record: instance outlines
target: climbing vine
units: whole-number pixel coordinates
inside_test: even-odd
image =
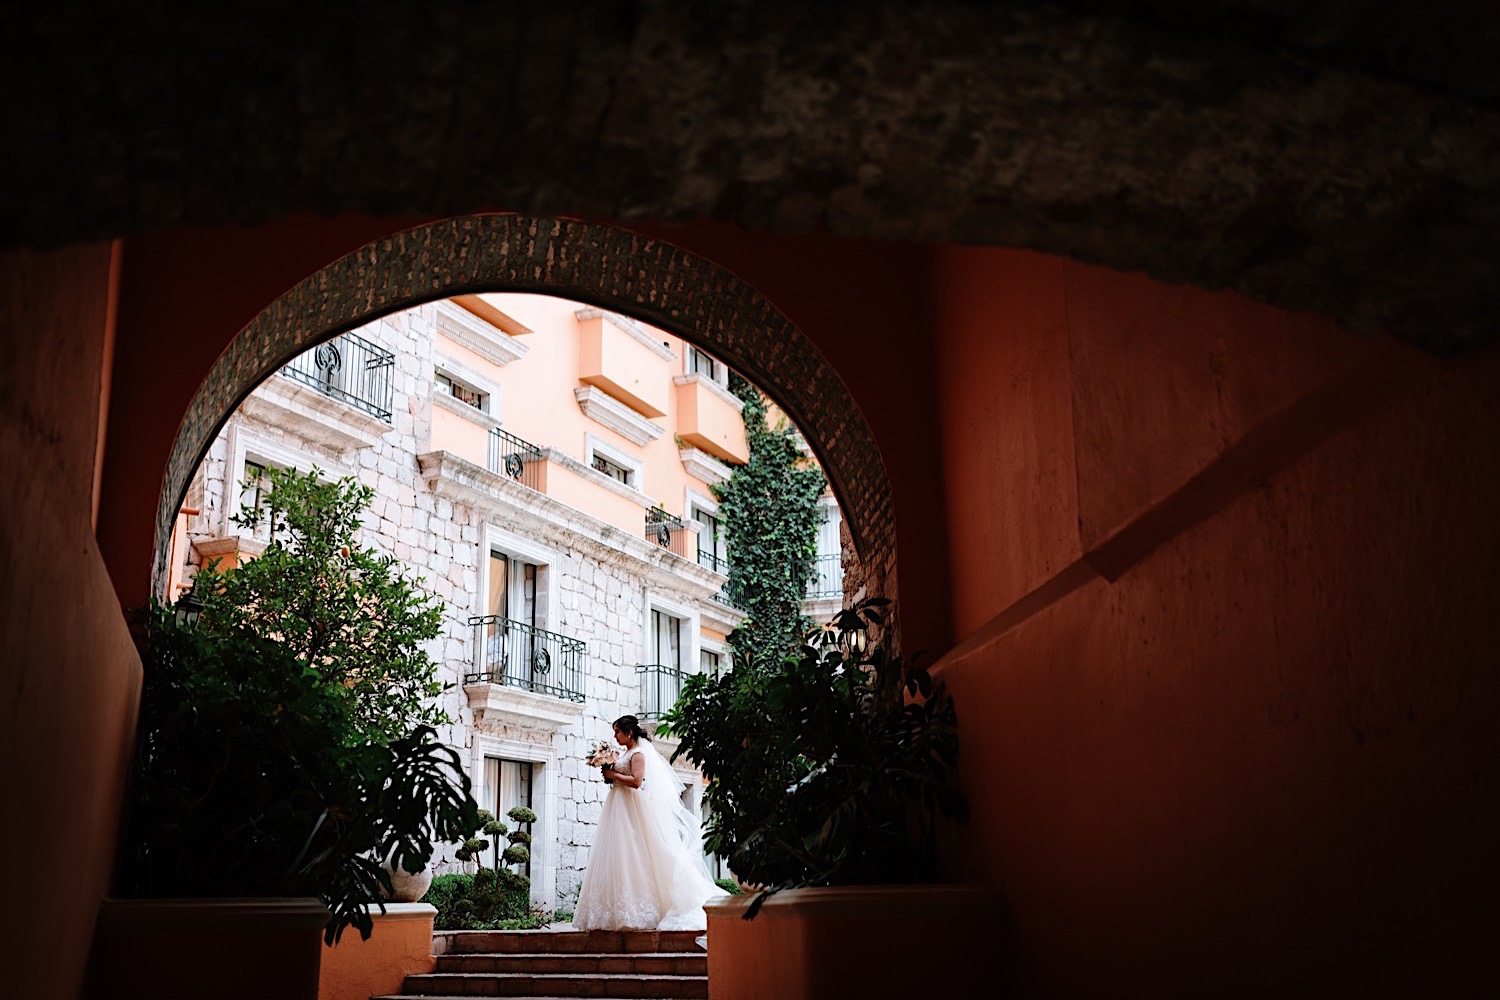
[[[728,481],[713,488],[729,554],[728,597],[748,613],[746,619],[729,638],[736,669],[766,670],[778,666],[783,657],[797,653],[809,623],[800,606],[815,568],[817,534],[822,514],[817,503],[826,485],[823,473],[797,446],[794,429],[783,419],[773,425],[768,421],[767,402],[758,389],[732,371],[729,388],[745,404],[742,412],[749,450],[748,462],[735,468]]]

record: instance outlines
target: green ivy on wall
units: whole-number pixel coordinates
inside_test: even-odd
[[[824,474],[797,446],[794,429],[784,420],[771,427],[767,419],[767,402],[758,389],[736,373],[731,372],[729,388],[745,404],[742,413],[750,456],[746,464],[736,467],[727,482],[713,487],[730,562],[727,591],[729,598],[747,612],[747,618],[729,638],[736,669],[764,670],[778,666],[783,657],[797,653],[810,623],[800,608],[815,569],[817,534],[822,515],[818,502],[825,488]]]

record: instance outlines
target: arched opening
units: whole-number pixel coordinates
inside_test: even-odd
[[[813,345],[769,301],[725,269],[664,242],[601,224],[510,215],[477,215],[428,224],[370,243],[306,278],[275,301],[244,329],[211,369],[189,407],[173,446],[158,501],[152,589],[160,593],[173,525],[191,477],[213,437],[236,406],[262,381],[308,348],[390,313],[435,299],[509,290],[554,295],[632,317],[707,349],[763,390],[802,430],[846,516],[851,539],[864,570],[867,589],[896,597],[894,515],[890,487],[872,432],[842,380]]]

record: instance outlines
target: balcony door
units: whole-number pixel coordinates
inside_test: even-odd
[[[508,811],[517,806],[533,807],[534,766],[531,762],[510,760],[486,756],[484,760],[485,772],[483,807],[488,809],[511,830],[526,829],[507,816]],[[491,839],[491,865],[499,865],[501,852],[510,844],[505,835],[493,835]],[[529,847],[532,859],[518,870],[530,878],[533,862],[537,860],[537,852],[544,847],[534,838]],[[535,830],[527,830],[535,837]]]
[[[529,688],[539,679],[536,674],[541,647],[537,638],[538,618],[537,586],[541,567],[512,557],[502,552],[492,550],[490,554],[486,613],[491,617],[486,629],[487,656],[490,670],[501,674],[507,684]]]

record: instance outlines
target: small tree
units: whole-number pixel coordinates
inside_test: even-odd
[[[745,619],[729,638],[736,668],[763,672],[777,668],[782,658],[796,652],[810,623],[800,608],[815,569],[816,544],[820,515],[818,503],[826,482],[822,471],[797,448],[794,429],[784,421],[773,427],[767,421],[767,402],[758,389],[736,373],[730,372],[730,389],[744,404],[742,412],[749,453],[748,461],[734,470],[728,482],[712,487],[724,528],[730,562],[728,596],[748,612]]]
[[[270,486],[261,507],[246,507],[232,519],[241,526],[267,525],[271,539],[262,555],[224,573],[211,564],[200,569],[195,589],[205,602],[202,627],[210,631],[245,632],[277,641],[302,665],[346,690],[352,702],[352,740],[384,743],[405,736],[421,726],[438,726],[452,721],[432,700],[444,690],[424,644],[441,634],[441,602],[402,574],[395,558],[358,544],[361,516],[373,501],[374,491],[350,478],[321,483],[318,471],[267,470]]]

